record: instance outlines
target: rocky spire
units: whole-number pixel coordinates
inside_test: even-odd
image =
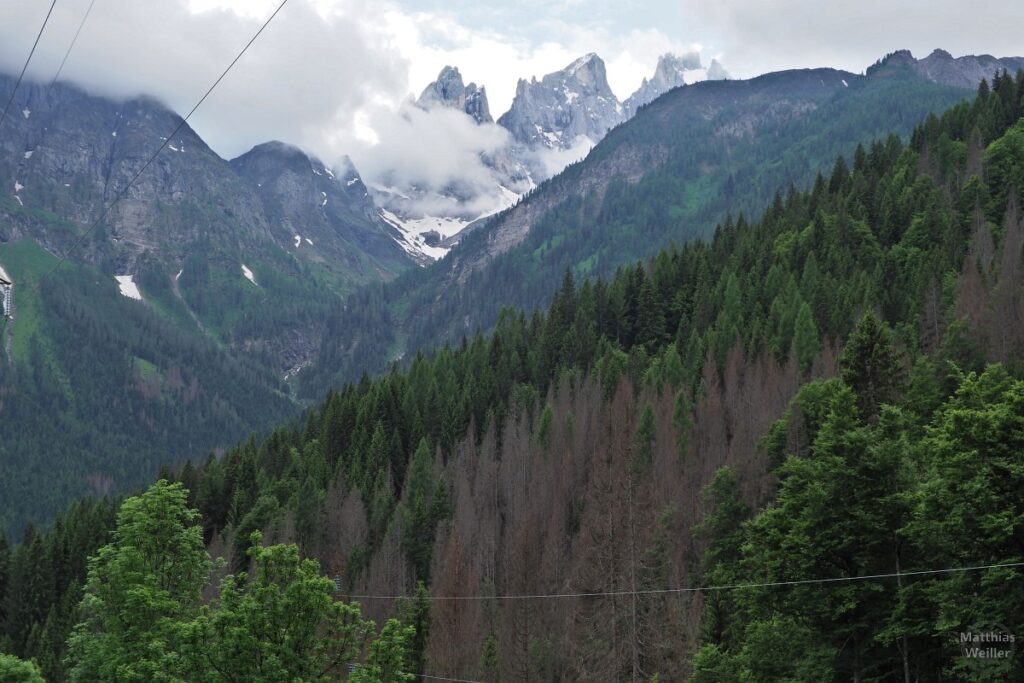
[[[444,106],[454,108],[463,111],[479,123],[492,123],[493,119],[490,114],[485,88],[474,83],[464,84],[462,77],[457,67],[445,66],[441,71],[437,79],[426,87],[417,101],[418,106],[427,109],[437,106]]]
[[[500,117],[498,123],[510,131],[517,141],[532,146],[567,149],[582,135],[595,142],[603,137],[606,131],[623,120],[623,108],[608,85],[605,64],[596,54],[591,53],[581,57],[561,70],[545,75],[540,81],[520,79],[510,110]]]

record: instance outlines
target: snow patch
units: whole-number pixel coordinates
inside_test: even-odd
[[[13,282],[13,281],[5,269],[0,264],[0,278],[1,278],[9,282]]]
[[[114,131],[111,133],[112,137],[117,137],[117,131]]]
[[[357,177],[353,177],[352,179],[348,180],[346,184],[347,186],[351,186],[357,182],[358,182],[359,178]]]
[[[841,81],[844,87],[849,87],[849,85],[845,79],[842,79]]]
[[[25,152],[24,153],[24,159],[27,160],[31,158],[34,152],[34,150],[30,150]]]
[[[335,179],[335,175],[329,168],[325,167],[324,166],[324,171],[328,177],[332,178],[330,179]]]
[[[14,195],[15,199],[18,201],[19,205],[23,207],[24,205],[22,200],[19,195]]]
[[[27,119],[29,118],[31,114],[31,110],[27,108],[23,109],[21,113],[22,113],[24,118]]]
[[[176,275],[175,277],[175,281],[178,281],[183,273],[183,269],[180,269]]]
[[[311,246],[313,246],[313,241],[307,237],[303,239],[305,240],[304,241]]]
[[[129,298],[141,301],[143,298],[139,289],[133,280],[133,276],[129,274],[130,275],[119,275],[114,277],[118,284],[120,293],[122,295]]]
[[[445,217],[425,217],[417,219],[403,219],[388,210],[382,209],[381,214],[384,219],[402,233],[402,239],[396,239],[401,247],[412,256],[426,256],[433,260],[437,260],[448,254],[449,248],[428,245],[424,236],[425,232],[436,231],[444,238],[458,233],[467,225],[469,221],[457,218]]]
[[[14,184],[15,192],[16,193],[20,192],[25,186],[21,184],[16,180]]]
[[[294,234],[294,244],[295,248],[297,248],[301,245],[302,238],[300,235],[296,234],[295,236]]]
[[[173,144],[169,144],[167,145],[169,149],[176,152],[180,152],[181,151],[178,147],[177,149]]]
[[[249,281],[258,286],[258,283],[257,283],[253,273],[245,264],[241,264],[241,269],[243,274]]]
[[[327,202],[327,196],[326,192],[321,191],[321,194],[323,198],[322,200],[321,207],[326,206]]]

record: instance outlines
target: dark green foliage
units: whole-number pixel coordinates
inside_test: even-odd
[[[964,567],[1021,561],[1020,535],[1024,529],[1024,504],[1020,496],[1023,472],[1019,460],[1024,412],[1024,384],[995,365],[981,375],[969,374],[931,418],[912,414],[910,405],[884,407],[876,422],[864,423],[853,391],[845,386],[833,397],[821,395],[827,417],[812,430],[810,451],[805,457],[789,456],[779,469],[780,487],[777,502],[744,524],[727,476],[720,473],[710,492],[716,503],[704,527],[713,540],[704,557],[706,577],[712,582],[747,583],[862,576],[949,567]],[[814,680],[885,679],[909,670],[912,680],[1015,680],[1023,674],[1020,661],[974,672],[953,641],[957,634],[997,624],[1019,631],[1024,610],[1024,584],[1018,569],[992,569],[943,575],[748,589],[708,598],[705,609],[705,643],[695,661],[695,681],[711,680],[727,668],[731,680]]]
[[[113,282],[90,270],[67,265],[38,284],[39,327],[27,358],[10,360],[0,353],[0,388],[16,400],[5,400],[0,425],[0,498],[8,503],[0,513],[0,531],[18,535],[28,520],[48,520],[67,500],[91,493],[100,495],[151,481],[161,463],[176,465],[184,456],[234,442],[273,420],[285,420],[297,407],[282,394],[278,380],[254,361],[233,358],[214,343],[176,325],[158,313],[118,294]],[[14,326],[30,324],[29,304],[23,304]]]
[[[863,416],[871,418],[877,416],[881,403],[891,403],[898,397],[904,372],[896,353],[890,334],[874,314],[870,312],[863,317],[850,337],[840,359],[841,377],[857,396],[857,404]]]

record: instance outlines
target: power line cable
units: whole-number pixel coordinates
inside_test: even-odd
[[[891,578],[961,573],[991,569],[1024,567],[1024,562],[1009,563],[887,573],[859,576],[810,579],[757,583],[744,583],[680,588],[569,593],[547,594],[514,594],[490,596],[477,595],[459,596],[423,596],[427,599],[434,601],[524,600],[531,599],[555,599],[593,597],[615,597],[639,595],[671,594],[788,586],[819,584],[844,583]],[[417,596],[397,595],[346,595],[351,600],[380,600],[423,599]]]
[[[83,28],[92,10],[96,0],[90,0],[87,10],[80,23],[69,46],[66,51],[57,71],[52,80],[50,86],[54,85],[58,79],[66,63],[71,52],[74,47]]]
[[[457,683],[483,683],[481,682],[464,679],[452,678],[428,675],[424,674],[419,674],[420,678],[433,680],[446,681]]]
[[[68,255],[79,248],[96,230],[113,207],[117,205],[136,181],[170,143],[186,124],[191,117],[226,76],[287,3],[289,0],[283,0],[253,36],[181,121],[170,135],[165,138],[163,142],[129,181],[116,195],[113,201],[106,206],[99,216],[65,254],[59,257],[57,262],[52,268],[35,279],[22,285],[37,284],[44,277],[51,274],[67,261]]]
[[[0,118],[0,125],[1,127],[14,100],[17,91],[23,79],[25,73],[35,51],[44,30],[50,18],[57,0],[53,0],[42,25],[39,30],[29,54],[17,79],[8,101]]]

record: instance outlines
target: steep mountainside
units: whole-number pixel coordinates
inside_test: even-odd
[[[806,185],[839,154],[851,155],[858,144],[891,132],[906,136],[914,124],[930,112],[942,110],[969,95],[969,91],[927,81],[906,64],[880,64],[868,77],[827,69],[781,72],[746,81],[710,81],[675,89],[641,109],[634,118],[613,130],[585,159],[539,187],[512,208],[473,229],[445,259],[422,272],[412,273],[385,288],[364,291],[332,316],[323,348],[304,378],[303,390],[314,397],[342,378],[352,379],[368,368],[381,368],[396,358],[493,326],[503,305],[531,308],[540,305],[568,267],[578,276],[609,275],[621,264],[652,254],[657,247],[707,235],[727,212],[755,214],[779,191]]]
[[[300,409],[283,382],[311,359],[319,345],[327,312],[342,294],[366,283],[390,278],[416,264],[399,243],[397,234],[376,212],[353,168],[338,178],[320,162],[282,145],[264,145],[229,165],[185,125],[93,231],[95,221],[181,121],[174,112],[146,97],[117,103],[63,84],[47,86],[26,83],[20,87],[0,139],[0,262],[13,281],[14,319],[4,322],[0,360],[0,497],[11,503],[0,520],[0,528],[19,528],[27,520],[45,520],[59,502],[88,490],[109,491],[151,476],[154,465],[225,446]],[[0,75],[0,91],[13,87],[12,79]],[[134,444],[151,445],[141,456]]]
[[[511,108],[494,126],[483,85],[465,84],[457,67],[445,66],[417,99],[414,107],[406,106],[400,114],[408,120],[421,118],[420,112],[461,111],[477,125],[490,128],[484,133],[492,139],[507,141],[479,154],[483,173],[473,174],[472,182],[463,177],[437,186],[422,180],[410,181],[400,169],[391,169],[375,177],[370,189],[375,201],[384,209],[383,217],[403,234],[403,241],[410,253],[424,262],[441,258],[461,238],[465,229],[512,205],[520,196],[582,156],[616,124],[632,116],[640,105],[650,101],[673,87],[702,80],[729,77],[715,59],[708,70],[701,65],[699,52],[682,55],[662,54],[652,80],[645,79],[640,89],[621,106],[607,83],[604,64],[598,56],[589,53],[562,70],[531,81],[521,80]],[[454,124],[443,117],[430,124],[443,128]]]
[[[806,192],[792,190],[766,206],[759,221],[725,220],[710,239],[668,249],[603,281],[578,283],[566,272],[546,312],[506,311],[493,332],[412,360],[407,368],[343,387],[300,422],[166,476],[185,484],[212,553],[224,556],[234,573],[251,568],[252,531],[263,530],[263,542],[293,541],[339,583],[337,598],[356,601],[375,619],[394,614],[416,631],[406,661],[409,674],[470,680],[725,681],[1022,680],[1024,661],[1009,656],[982,671],[965,657],[956,634],[984,627],[1016,633],[1024,626],[1023,562],[1024,336],[1024,220],[1017,189],[1024,186],[1024,72],[1000,77],[973,100],[923,120],[904,143],[894,134],[857,149],[849,163],[835,159]],[[0,545],[0,586],[8,586],[1,633],[16,654],[45,662],[47,673],[60,677],[87,554],[103,543],[113,517],[107,503],[76,505],[48,535],[30,533],[7,561]],[[156,652],[177,652],[177,640],[154,639]]]
[[[389,272],[383,268],[401,269],[407,263],[396,243],[397,231],[382,219],[358,173],[351,163],[337,169],[339,176],[321,162],[298,149],[279,142],[268,142],[260,145],[230,162],[232,169],[249,182],[261,201],[265,215],[271,223],[291,233],[293,242],[286,248],[319,263],[342,279],[349,273],[364,273],[371,278],[374,268],[381,268],[380,279],[384,279]]]

